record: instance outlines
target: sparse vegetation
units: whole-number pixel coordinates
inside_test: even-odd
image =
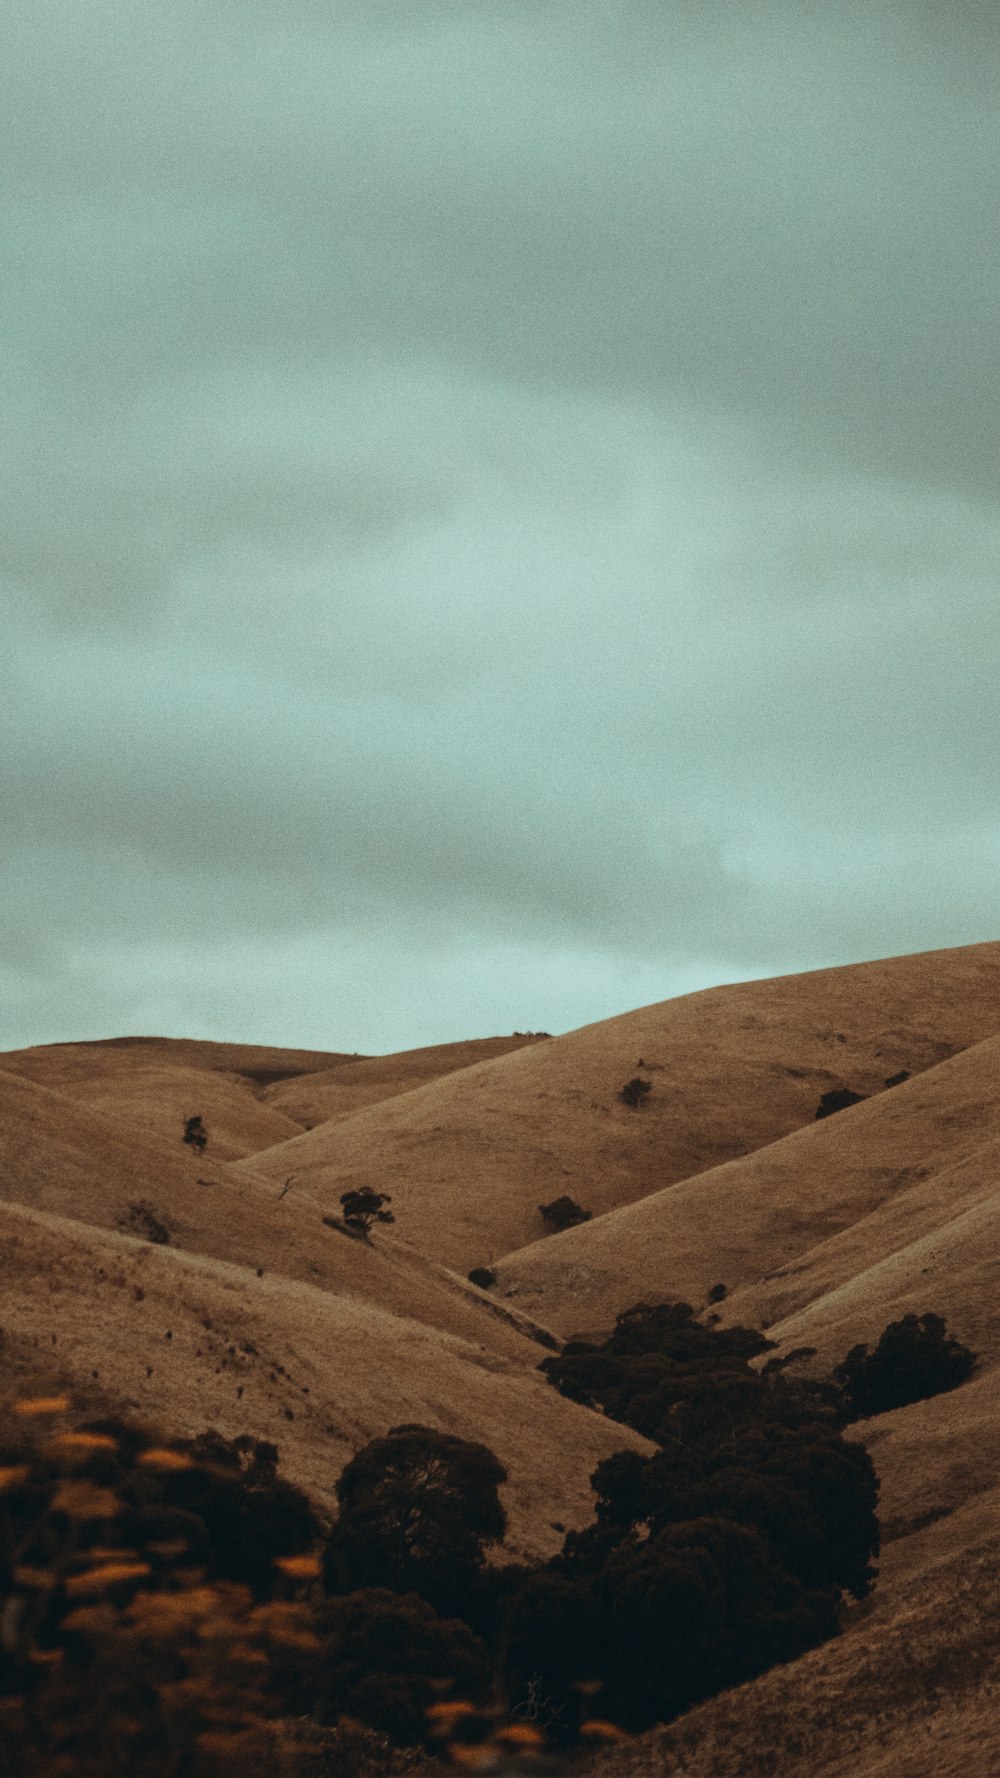
[[[143,1199],[129,1204],[127,1213],[118,1218],[118,1225],[124,1232],[138,1236],[154,1244],[168,1245],[172,1236],[169,1225],[159,1217],[153,1206]]]
[[[911,1313],[887,1326],[872,1352],[866,1343],[854,1346],[832,1375],[844,1393],[846,1404],[845,1420],[854,1421],[902,1407],[957,1387],[971,1375],[977,1355],[947,1332],[945,1320],[929,1311],[919,1316]]]
[[[391,1202],[391,1195],[384,1193],[378,1193],[368,1187],[348,1191],[340,1197],[343,1220],[349,1228],[367,1237],[374,1223],[389,1224],[395,1221],[394,1213],[383,1207]]]
[[[592,1212],[582,1208],[568,1196],[564,1194],[547,1205],[539,1205],[539,1213],[552,1232],[561,1232],[592,1219]]]

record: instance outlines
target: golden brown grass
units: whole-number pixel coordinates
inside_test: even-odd
[[[326,1125],[231,1167],[234,1180],[253,1170],[277,1179],[299,1171],[298,1189],[329,1211],[344,1191],[364,1184],[392,1193],[397,1223],[386,1239],[409,1242],[461,1271],[490,1263],[544,1234],[537,1206],[566,1193],[597,1216],[750,1152],[812,1122],[822,1093],[840,1083],[870,1093],[903,1068],[914,1074],[995,1033],[1000,990],[1000,943],[714,989],[649,1007],[472,1066]],[[645,1104],[632,1111],[617,1097],[622,1085],[638,1072],[653,1082]]]

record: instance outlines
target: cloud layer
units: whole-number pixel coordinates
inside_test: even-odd
[[[7,1045],[144,1030],[376,1050],[516,1027],[560,1029],[712,982],[996,936],[997,413],[995,20],[991,11],[758,5],[717,11],[637,5],[623,33],[618,8],[415,2],[411,7],[165,1],[154,16],[124,0],[56,0],[43,10],[16,4],[3,115],[7,166],[3,591],[11,645],[0,673],[1,950]]]

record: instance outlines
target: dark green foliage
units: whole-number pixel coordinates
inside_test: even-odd
[[[475,1267],[468,1274],[468,1280],[481,1289],[488,1289],[495,1285],[497,1278],[496,1272],[490,1268],[484,1267]]]
[[[507,1473],[487,1447],[419,1425],[404,1425],[369,1443],[344,1469],[336,1489],[340,1509],[324,1555],[324,1579],[328,1592],[345,1593],[360,1589],[385,1588],[400,1594],[415,1593],[446,1615],[474,1614],[481,1591],[486,1547],[503,1539],[506,1518],[497,1492]]]
[[[377,1193],[367,1186],[346,1192],[340,1199],[344,1221],[348,1227],[367,1236],[374,1223],[388,1224],[394,1222],[394,1213],[382,1207],[392,1201],[389,1194]]]
[[[724,1300],[728,1293],[728,1287],[723,1283],[717,1283],[710,1288],[707,1299],[709,1303],[715,1304]]]
[[[929,1311],[920,1316],[911,1313],[886,1327],[872,1353],[866,1344],[855,1345],[832,1375],[843,1391],[847,1406],[846,1419],[854,1421],[904,1406],[957,1387],[970,1376],[977,1355],[948,1333],[944,1319]]]
[[[489,1693],[491,1674],[487,1649],[464,1622],[442,1618],[423,1598],[382,1589],[365,1589],[326,1601],[319,1611],[318,1628],[321,1644],[315,1713],[321,1722],[334,1722],[342,1713],[383,1732],[402,1745],[415,1744],[426,1738],[428,1708],[447,1694],[474,1703],[484,1703]]]
[[[787,1377],[781,1362],[764,1375],[749,1364],[771,1344],[755,1329],[703,1327],[688,1304],[639,1305],[621,1316],[602,1343],[574,1340],[540,1367],[565,1394],[619,1418],[663,1447],[653,1458],[622,1451],[599,1465],[592,1479],[597,1497],[597,1524],[569,1536],[550,1570],[578,1592],[581,1637],[589,1620],[583,1601],[592,1600],[604,1692],[601,1711],[633,1727],[645,1727],[780,1660],[790,1659],[835,1632],[843,1595],[864,1598],[872,1586],[879,1543],[877,1478],[866,1450],[842,1437],[839,1391],[834,1386]],[[536,1659],[543,1673],[543,1638],[539,1635]]]
[[[547,1205],[539,1205],[539,1211],[543,1219],[554,1232],[561,1232],[591,1219],[592,1212],[583,1209],[565,1193]]]
[[[619,1094],[619,1098],[628,1106],[633,1109],[639,1108],[645,1101],[651,1090],[651,1081],[635,1075],[625,1084]]]
[[[845,1087],[830,1090],[823,1094],[815,1114],[815,1119],[822,1119],[854,1104],[861,1102],[865,1096]]]
[[[715,1331],[700,1324],[690,1304],[675,1304],[639,1305],[618,1317],[614,1330],[601,1345],[579,1340],[568,1341],[560,1354],[543,1361],[540,1367],[562,1393],[581,1404],[598,1408],[657,1441],[677,1435],[680,1418],[706,1420],[726,1414],[731,1396],[746,1396],[760,1390],[760,1382],[746,1362],[771,1344],[756,1331],[738,1327]]]

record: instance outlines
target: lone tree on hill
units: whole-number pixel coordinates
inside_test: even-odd
[[[199,1153],[203,1151],[207,1144],[208,1136],[202,1117],[198,1115],[192,1115],[185,1120],[183,1142],[195,1148]]]
[[[394,1213],[382,1207],[392,1201],[389,1194],[377,1193],[367,1186],[346,1192],[340,1199],[343,1215],[343,1220],[347,1227],[367,1237],[374,1222],[386,1224],[395,1222]]]

